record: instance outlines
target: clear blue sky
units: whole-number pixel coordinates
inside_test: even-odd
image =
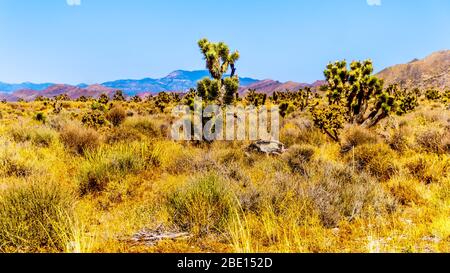
[[[176,69],[194,70],[205,68],[196,43],[199,38],[206,37],[212,40],[223,40],[233,48],[239,49],[242,56],[238,66],[239,75],[262,79],[269,78],[285,81],[289,80],[309,82],[322,78],[323,67],[330,61],[344,58],[348,60],[370,58],[374,60],[377,69],[423,57],[434,51],[450,48],[450,0],[382,0],[380,5],[369,5],[367,1],[377,2],[381,0],[227,0],[81,0],[80,5],[76,5],[77,0],[0,0],[0,82],[24,82],[93,83],[126,78],[161,77]]]

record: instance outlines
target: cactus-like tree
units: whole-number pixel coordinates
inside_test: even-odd
[[[87,102],[88,100],[89,99],[85,96],[81,96],[77,99],[75,100],[78,102]]]
[[[440,93],[439,90],[435,89],[428,89],[425,94],[426,99],[427,99],[431,101],[436,101],[441,99],[442,97],[441,91]]]
[[[372,74],[373,72],[373,64],[371,60],[367,60],[362,62],[357,61],[352,62],[349,70],[346,61],[340,61],[329,64],[324,72],[328,85],[327,97],[329,105],[342,105],[347,109],[346,118],[349,122],[367,127],[371,127],[377,124],[381,120],[386,117],[394,110],[395,97],[383,89],[383,81]]]
[[[245,100],[248,105],[252,105],[256,107],[258,107],[266,104],[267,96],[267,94],[259,93],[257,93],[255,89],[250,89],[245,98]]]
[[[107,95],[103,93],[103,95],[102,93],[98,99],[98,102],[102,104],[106,104],[104,105],[108,104],[109,100],[109,99],[108,95]]]
[[[332,139],[337,142],[339,141],[339,130],[344,128],[345,120],[345,113],[346,109],[340,105],[336,104],[328,105],[324,105],[319,103],[315,103],[312,107],[311,111],[314,123],[316,127],[326,134]]]
[[[124,92],[120,90],[116,90],[113,96],[113,101],[119,101],[121,102],[126,101],[125,97],[123,93]]]
[[[313,98],[315,97],[310,87],[305,87],[305,88],[294,91],[287,90],[283,92],[275,91],[271,98],[272,102],[280,105],[286,103],[292,106],[292,111],[296,110],[305,111],[310,105]]]
[[[151,102],[160,112],[164,112],[166,108],[170,107],[172,105],[180,102],[180,98],[179,94],[166,92],[159,92],[158,95],[150,97],[149,95],[148,99],[150,103]]]
[[[318,102],[310,108],[312,113],[315,125],[330,136],[334,141],[339,141],[339,130],[342,129],[345,122],[349,122],[366,128],[375,126],[381,120],[397,109],[397,102],[398,98],[390,89],[383,89],[384,81],[373,75],[373,64],[371,60],[364,61],[353,61],[348,68],[347,61],[339,61],[328,64],[324,73],[328,85],[322,90],[326,90],[326,102]]]
[[[36,102],[41,102],[48,101],[49,99],[43,96],[40,95],[38,96],[33,100]]]
[[[417,89],[409,90],[405,88],[402,89],[398,84],[393,84],[388,86],[386,92],[395,97],[395,111],[397,115],[403,115],[412,111],[419,105],[418,97],[421,91]]]
[[[59,101],[69,101],[72,99],[67,95],[69,94],[61,94],[56,96],[55,95],[54,100]]]
[[[447,89],[444,93],[443,98],[442,100],[444,104],[449,104],[450,102],[450,89]]]
[[[136,95],[132,97],[131,100],[132,102],[137,103],[141,103],[143,101],[141,97],[137,95]]]
[[[313,96],[312,95],[312,91],[310,87],[305,87],[305,88],[298,91],[297,94],[297,98],[300,109],[302,111],[306,110],[307,106],[308,107]]]
[[[222,104],[229,104],[233,102],[236,97],[239,86],[239,79],[236,74],[236,62],[239,60],[240,56],[238,51],[231,52],[228,46],[224,42],[214,43],[206,39],[202,39],[197,43],[204,57],[206,64],[206,66],[212,78],[206,78],[198,82],[197,91],[199,96],[208,101],[215,101]],[[231,73],[229,77],[225,77],[225,75],[231,68]]]

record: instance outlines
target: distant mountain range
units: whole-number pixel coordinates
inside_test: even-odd
[[[2,82],[0,82],[0,92],[3,92],[8,93],[23,89],[27,89],[39,91],[45,90],[47,88],[55,84],[52,83],[48,83],[38,84],[28,82],[17,84],[10,84]]]
[[[63,94],[67,94],[74,99],[84,96],[88,96],[97,97],[104,93],[111,96],[116,90],[122,90],[127,96],[155,94],[163,91],[170,92],[186,92],[191,88],[195,88],[199,80],[209,76],[209,72],[205,70],[195,71],[189,71],[177,70],[163,78],[157,79],[147,78],[139,80],[135,80],[129,79],[112,81],[99,84],[90,85],[84,84],[73,85],[48,83],[40,84],[31,83],[11,84],[0,82],[0,99],[5,99],[9,101],[16,101],[19,99],[30,100],[34,100],[37,96],[52,97]],[[256,83],[258,80],[250,78],[240,78],[241,87]]]
[[[186,92],[191,88],[195,88],[199,80],[209,76],[208,70],[191,71],[177,70],[162,78],[158,79],[147,78],[139,80],[119,80],[91,85],[84,84],[72,85],[47,83],[37,84],[28,82],[19,84],[11,84],[0,82],[0,99],[5,99],[9,101],[16,101],[19,99],[24,99],[28,101],[34,100],[37,96],[52,97],[63,94],[68,94],[73,100],[82,96],[97,97],[104,93],[110,96],[112,96],[116,90],[122,90],[126,95],[131,96],[137,95],[144,96],[161,92]],[[376,75],[385,80],[386,84],[398,83],[405,87],[414,87],[425,88],[434,87],[442,89],[450,88],[450,50],[436,52],[421,60],[415,59],[409,63],[397,65],[385,69]],[[240,95],[242,96],[251,89],[271,95],[276,91],[295,90],[308,86],[315,89],[327,83],[324,81],[317,81],[311,84],[292,82],[290,81],[285,83],[268,79],[264,80],[260,80],[249,78],[240,78],[240,82],[241,86],[239,90]]]
[[[314,89],[326,84],[326,81],[317,81],[311,84],[305,83],[299,83],[290,81],[284,83],[277,81],[268,79],[264,80],[261,80],[245,86],[241,86],[239,90],[239,95],[244,95],[251,89],[255,90],[260,93],[264,93],[270,95],[277,91],[296,90],[306,87],[310,87]]]
[[[432,54],[421,60],[415,59],[408,63],[393,66],[385,69],[378,74],[379,77],[384,79],[386,84],[396,83],[401,85],[406,88],[414,88],[416,87],[421,89],[428,88],[433,88],[446,89],[450,88],[450,50],[445,50],[443,51],[439,51]]]
[[[51,98],[58,95],[65,94],[74,99],[84,96],[99,97],[102,93],[112,96],[116,90],[122,90],[126,95],[131,96],[137,95],[144,96],[161,92],[185,92],[197,86],[197,81],[209,76],[208,70],[191,71],[177,70],[160,79],[146,78],[139,80],[126,79],[107,82],[100,84],[89,85],[85,84],[72,85],[64,84],[55,84],[51,83],[39,84],[30,83],[14,84],[0,83],[0,99],[5,99],[8,101],[15,101],[22,99],[29,101],[34,100],[37,96],[42,96]],[[260,92],[271,94],[275,91],[284,91],[287,89],[296,89],[308,86],[313,86],[317,85],[316,83],[312,85],[292,82],[282,83],[278,81],[270,80],[259,80],[251,78],[240,78],[240,87],[239,91],[242,96],[250,89],[254,89]]]

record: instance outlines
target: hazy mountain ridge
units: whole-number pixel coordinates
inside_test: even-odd
[[[10,101],[16,101],[20,99],[28,100],[34,100],[37,96],[52,97],[63,94],[68,94],[73,100],[82,96],[87,96],[97,97],[104,93],[111,96],[116,90],[121,90],[129,96],[147,94],[153,94],[165,91],[170,92],[185,92],[197,86],[197,82],[205,77],[209,77],[209,73],[207,70],[191,71],[177,70],[162,78],[158,79],[146,78],[138,80],[128,79],[119,80],[106,82],[101,84],[88,85],[83,83],[78,85],[56,84],[51,83],[41,84],[24,83],[22,84],[11,84],[1,83],[0,88],[0,98]],[[250,85],[259,81],[251,78],[240,78],[241,85]]]
[[[274,92],[279,91],[294,90],[298,90],[306,87],[310,87],[314,89],[323,85],[327,83],[324,81],[317,81],[311,84],[305,83],[299,83],[290,81],[284,83],[277,81],[268,79],[260,81],[251,84],[246,86],[242,86],[239,90],[239,94],[243,96],[250,90],[255,90],[260,93],[264,93],[271,96]]]
[[[165,91],[170,92],[185,92],[191,88],[195,88],[199,80],[209,76],[208,70],[191,71],[177,70],[160,79],[146,78],[138,80],[130,79],[125,79],[107,82],[100,84],[89,85],[82,83],[77,85],[57,84],[50,83],[40,84],[27,83],[15,84],[0,83],[0,98],[10,101],[16,101],[19,99],[32,100],[38,96],[51,97],[63,94],[68,94],[71,98],[75,99],[81,96],[88,96],[97,97],[103,93],[111,95],[117,90],[121,90],[129,96],[144,94],[152,94]],[[240,78],[241,85],[250,85],[259,81],[251,78]]]
[[[28,82],[21,83],[17,84],[12,84],[1,82],[0,83],[0,92],[8,93],[23,89],[27,89],[39,91],[45,90],[47,88],[55,84],[52,83],[43,83],[39,84]]]
[[[38,96],[51,97],[63,94],[68,94],[73,100],[82,96],[90,97],[97,97],[104,93],[111,96],[117,90],[121,90],[129,96],[139,95],[141,96],[159,93],[164,91],[171,92],[185,92],[191,88],[195,88],[199,80],[210,76],[207,70],[190,71],[176,70],[165,77],[158,79],[146,78],[138,80],[128,79],[112,81],[99,84],[90,85],[84,84],[72,85],[47,83],[37,84],[28,82],[19,84],[11,84],[0,82],[0,99],[5,99],[8,101],[16,101],[21,98],[28,101],[33,100]],[[450,88],[450,50],[444,50],[432,54],[422,59],[415,59],[408,63],[396,65],[386,68],[376,75],[385,80],[386,85],[396,83],[408,88],[417,87],[422,89],[432,87],[442,89],[446,89]],[[259,80],[251,78],[240,78],[240,85],[239,93],[242,97],[251,89],[271,95],[276,91],[297,90],[308,86],[315,89],[327,83],[321,79],[311,84],[294,82],[290,81],[285,83],[269,79],[263,80]]]
[[[380,78],[384,79],[386,84],[392,84],[396,83],[401,85],[406,88],[414,88],[416,87],[422,89],[431,88],[446,89],[450,88],[450,50],[444,50],[433,53],[422,59],[415,59],[408,63],[391,66],[383,70],[377,74]]]

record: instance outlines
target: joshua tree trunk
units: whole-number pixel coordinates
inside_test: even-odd
[[[236,70],[235,64],[232,64],[230,65],[231,69],[231,73],[230,77],[233,78],[235,76]]]

